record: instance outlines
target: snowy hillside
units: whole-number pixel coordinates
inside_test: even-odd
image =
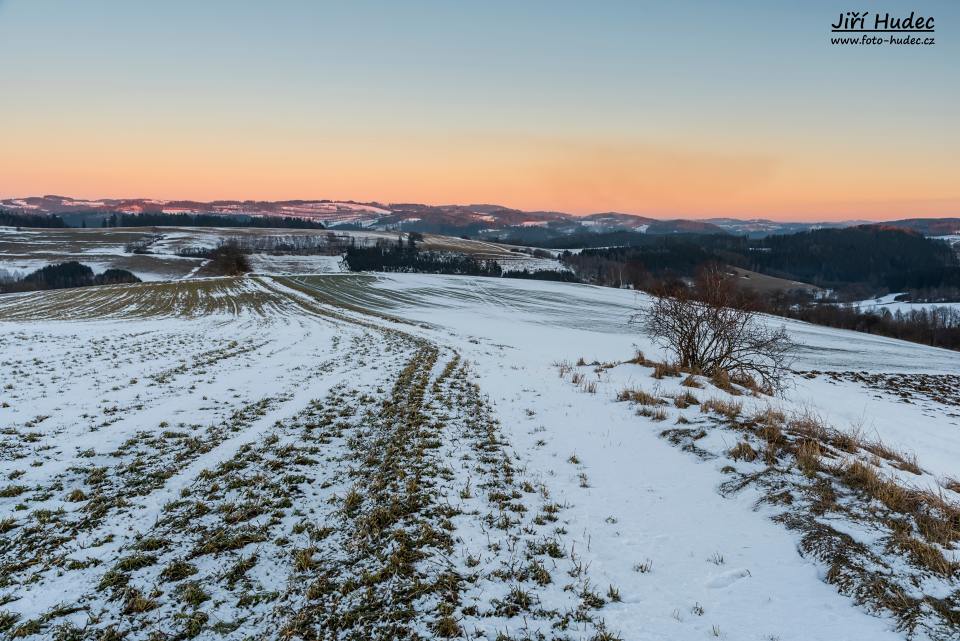
[[[957,638],[958,558],[954,541],[960,453],[960,360],[954,352],[793,322],[786,328],[801,345],[790,383],[781,398],[657,367],[666,355],[629,320],[648,300],[633,292],[580,285],[454,276],[328,274],[211,279],[0,296],[0,374],[2,378],[0,485],[0,630],[24,639],[102,639],[393,638],[701,640],[706,638],[796,641],[851,639]],[[910,512],[870,498],[849,477],[866,466],[913,489]],[[261,271],[300,271],[280,263],[262,263]]]

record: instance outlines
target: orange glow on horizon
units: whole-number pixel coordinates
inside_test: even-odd
[[[0,193],[4,198],[54,194],[83,198],[151,198],[195,200],[255,200],[334,199],[396,203],[454,204],[491,203],[527,210],[550,210],[581,214],[616,211],[660,218],[753,217],[796,220],[885,219],[957,215],[959,201],[946,162],[924,166],[890,166],[879,172],[858,156],[817,158],[812,154],[779,155],[764,151],[726,152],[720,149],[635,142],[611,143],[479,135],[450,138],[403,136],[295,136],[289,132],[255,135],[242,142],[220,132],[153,132],[137,137],[104,139],[93,133],[78,134],[76,129],[42,140],[12,140],[16,153],[0,156]]]

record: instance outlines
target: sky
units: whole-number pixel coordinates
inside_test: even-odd
[[[494,203],[525,209],[583,213],[618,211],[665,218],[730,216],[804,220],[867,219],[960,215],[960,2],[844,0],[673,1],[451,0],[439,1],[197,0],[0,0],[0,197],[57,194],[82,198],[137,197],[202,200],[319,198],[438,204]],[[934,46],[831,45],[830,26],[846,10],[932,15],[936,29]]]

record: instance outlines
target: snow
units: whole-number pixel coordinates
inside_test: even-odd
[[[75,260],[89,267],[96,273],[101,273],[109,269],[117,268],[122,269],[127,268],[120,265],[109,255],[103,255],[98,252],[90,251],[87,255],[66,257],[56,256],[49,259],[17,258],[9,258],[0,256],[0,270],[6,270],[17,273],[20,277],[47,266]],[[132,270],[138,278],[144,281],[169,281],[172,275],[170,271],[164,271],[160,269],[163,265],[158,264],[156,269],[136,269]]]
[[[883,296],[854,303],[854,306],[864,311],[878,312],[885,309],[890,311],[890,313],[895,314],[899,312],[907,314],[912,311],[930,310],[938,308],[950,308],[960,310],[960,302],[934,303],[922,303],[900,302],[895,299],[898,297],[904,295],[904,293],[892,293]]]
[[[770,520],[751,490],[726,498],[716,491],[725,478],[719,461],[702,461],[665,441],[659,433],[673,422],[657,424],[614,397],[626,385],[666,394],[680,389],[677,379],[656,380],[640,365],[622,364],[597,377],[598,391],[584,394],[557,373],[557,361],[624,361],[640,349],[650,358],[665,354],[629,320],[649,299],[633,291],[538,281],[409,274],[329,274],[318,277],[217,279],[148,287],[187,288],[156,298],[170,305],[156,312],[143,286],[1,298],[0,319],[0,375],[13,386],[4,392],[0,423],[14,430],[0,451],[0,475],[25,470],[16,483],[35,488],[63,487],[27,502],[30,510],[65,508],[70,519],[82,513],[62,496],[83,484],[73,467],[107,466],[110,483],[124,479],[122,465],[161,463],[171,475],[145,493],[124,495],[129,504],[69,546],[70,557],[103,562],[80,570],[50,569],[28,584],[14,584],[14,600],[0,607],[30,619],[61,603],[79,601],[113,621],[119,606],[95,587],[120,556],[129,555],[137,536],[158,529],[184,490],[197,494],[212,487],[202,473],[251,449],[268,454],[264,439],[275,434],[282,445],[303,446],[297,426],[312,402],[349,387],[377,398],[391,385],[415,344],[395,337],[400,331],[436,347],[440,355],[432,380],[455,353],[464,361],[497,422],[520,476],[562,505],[559,522],[540,525],[530,520],[540,506],[536,493],[518,499],[529,511],[518,516],[536,536],[560,536],[569,555],[545,564],[554,579],[535,591],[545,608],[565,609],[571,602],[571,561],[579,557],[594,591],[602,595],[615,585],[621,597],[595,612],[624,640],[780,639],[784,641],[852,639],[902,639],[890,617],[869,615],[822,580],[827,569],[797,553],[797,535]],[[897,395],[841,378],[794,376],[783,398],[741,397],[750,411],[771,404],[789,413],[814,409],[837,429],[858,428],[916,456],[931,477],[955,474],[960,454],[960,423],[956,411],[929,399],[905,404]],[[214,597],[204,605],[222,621],[237,619],[236,596],[218,579],[227,563],[256,549],[260,560],[252,575],[262,590],[278,590],[281,615],[303,607],[288,556],[308,539],[289,530],[303,518],[338,524],[338,500],[349,488],[335,472],[361,422],[347,416],[344,438],[333,437],[311,456],[322,461],[304,469],[314,480],[275,526],[290,542],[278,544],[276,535],[227,557],[201,556],[193,560]],[[802,344],[794,369],[877,374],[960,375],[957,353],[888,339],[771,318]],[[464,485],[480,486],[474,461],[462,461],[472,415],[454,405],[437,457],[450,465],[452,476],[438,485],[447,500],[482,510],[483,496],[456,500]],[[454,518],[456,550],[448,561],[465,574],[460,548],[481,549],[499,533],[466,510]],[[256,271],[299,274],[337,271],[339,257],[256,256]],[[491,570],[511,561],[508,549],[482,553],[482,579],[463,593],[467,603],[504,597],[508,585],[493,578]],[[180,430],[211,446],[178,458],[173,450],[150,451],[141,433]],[[524,625],[550,632],[549,624],[532,616],[469,618],[489,640],[500,630],[518,635]],[[241,638],[278,629],[270,603],[243,610],[248,622],[224,638]],[[134,618],[167,630],[178,607],[164,595],[157,609]],[[165,529],[164,536],[176,537],[173,550],[158,552],[164,563],[195,543],[192,533]],[[267,406],[222,433],[216,430],[260,398]],[[137,570],[131,583],[157,586],[159,567]],[[0,498],[0,517],[25,518],[13,508],[25,497]],[[335,550],[336,534],[323,563],[335,568],[346,552]],[[569,630],[570,638],[591,638],[586,622]],[[70,297],[71,313],[58,318],[37,318],[35,314],[58,314]],[[122,452],[131,438],[144,453]],[[171,245],[197,237],[168,236]],[[221,638],[206,627],[200,638]],[[113,541],[90,545],[108,533]],[[243,499],[238,490],[223,501]],[[650,560],[651,572],[635,569]],[[86,613],[71,616],[80,625]]]
[[[337,273],[347,271],[342,256],[305,256],[285,255],[275,256],[263,254],[252,254],[250,258],[251,266],[254,272],[269,274],[308,274]]]
[[[402,292],[404,302],[388,307],[393,314],[430,324],[478,364],[482,389],[492,397],[512,440],[527,467],[545,474],[573,504],[570,531],[583,533],[577,542],[597,552],[590,559],[597,583],[619,585],[626,604],[605,617],[617,630],[639,632],[626,638],[700,638],[715,624],[733,638],[762,638],[766,633],[783,639],[885,638],[881,620],[849,618],[848,604],[818,580],[819,569],[796,556],[794,539],[754,513],[753,498],[721,499],[714,489],[723,477],[716,469],[706,468],[669,448],[631,412],[621,406],[611,409],[611,397],[623,386],[637,382],[632,378],[609,380],[601,393],[570,398],[570,385],[558,378],[553,363],[562,360],[621,360],[637,346],[653,357],[660,351],[629,324],[629,317],[645,301],[642,294],[590,286],[458,277],[382,275],[373,287],[386,297]],[[788,327],[805,345],[797,366],[826,368],[831,366],[887,372],[890,363],[923,371],[960,372],[955,353],[875,337],[788,322]],[[960,449],[959,422],[938,417],[917,423],[918,409],[901,405],[875,428],[880,435],[908,448],[935,471],[953,471]],[[851,388],[841,385],[836,398],[817,395],[818,389],[804,388],[782,407],[802,411],[813,397],[832,419],[863,410],[844,398]],[[564,470],[563,461],[574,452],[584,463],[592,488],[580,490],[573,470]],[[648,558],[670,578],[667,585],[632,571],[632,565]],[[709,626],[687,612],[696,601],[713,613]],[[713,566],[705,559],[719,551],[734,568]],[[816,625],[805,619],[804,612],[826,613]],[[671,618],[678,605],[686,626]],[[756,630],[758,621],[771,625],[770,629]],[[549,440],[546,447],[535,446],[541,437]],[[617,524],[599,527],[610,516]]]
[[[517,254],[515,259],[509,256],[495,258],[502,268],[504,272],[528,270],[532,272],[541,271],[571,271],[568,266],[555,259],[527,257],[522,254]]]

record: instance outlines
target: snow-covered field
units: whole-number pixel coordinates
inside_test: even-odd
[[[144,281],[160,281],[203,276],[202,269],[206,261],[198,257],[178,255],[186,250],[214,249],[226,240],[252,244],[251,262],[255,271],[279,274],[306,274],[344,271],[339,260],[345,244],[372,245],[380,241],[394,242],[402,235],[398,232],[363,230],[311,230],[291,229],[183,227],[79,229],[21,229],[0,226],[0,269],[18,278],[44,266],[70,261],[82,262],[99,272],[112,268],[129,270]],[[428,234],[418,243],[422,250],[463,253],[482,259],[495,260],[507,271],[568,270],[556,258],[534,258],[532,248],[521,250],[489,242]],[[286,253],[264,253],[258,242],[280,244],[301,248],[302,255]],[[131,249],[138,244],[148,253],[133,254]]]
[[[929,310],[937,308],[947,308],[960,310],[960,303],[953,302],[949,303],[917,303],[897,301],[896,298],[902,295],[901,293],[892,293],[873,299],[869,299],[855,303],[855,306],[864,311],[878,312],[885,309],[890,311],[893,314],[900,312],[905,314],[912,311]]]
[[[850,639],[957,638],[957,558],[952,539],[909,547],[911,516],[862,497],[828,466],[860,460],[899,482],[956,501],[960,432],[960,362],[955,352],[792,322],[786,327],[802,346],[783,397],[769,397],[704,379],[658,374],[652,362],[666,355],[628,320],[646,300],[634,292],[568,284],[449,276],[329,274],[310,276],[210,279],[0,296],[0,430],[0,633],[28,639],[309,638],[633,639]],[[816,469],[790,454],[802,420],[827,426]],[[911,555],[938,550],[947,568],[933,571]],[[261,271],[300,271],[269,263]]]
[[[254,272],[274,274],[306,274],[339,273],[348,271],[341,256],[305,256],[287,255],[275,256],[263,254],[255,254],[250,256],[251,267]]]

